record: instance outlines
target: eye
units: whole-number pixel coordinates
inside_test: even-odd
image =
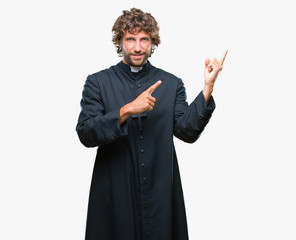
[[[142,38],[142,41],[146,42],[149,41],[149,38]]]
[[[127,38],[126,40],[130,42],[133,41],[133,38]]]

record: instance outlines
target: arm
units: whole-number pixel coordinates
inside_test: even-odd
[[[196,141],[202,132],[209,121],[215,108],[215,103],[213,99],[212,94],[215,82],[219,72],[222,70],[223,66],[228,50],[226,50],[219,62],[215,57],[211,61],[208,59],[205,60],[205,72],[204,70],[205,84],[203,90],[189,106],[187,106],[185,89],[182,82],[179,84],[176,97],[175,114],[175,127],[174,132],[175,136],[182,140],[186,142],[192,142]]]
[[[209,121],[215,108],[215,104],[214,100],[212,96],[209,97],[208,103],[207,104],[205,98],[202,91],[188,107],[186,100],[186,94],[185,89],[183,83],[180,78],[178,86],[175,103],[174,134],[177,138],[186,142],[191,143],[195,142],[199,137],[202,132]]]
[[[104,105],[101,95],[100,89],[95,75],[89,75],[85,83],[84,88],[82,95],[81,106],[81,110],[76,128],[77,133],[82,144],[88,147],[93,147],[102,145],[116,141],[127,134],[127,128],[126,124],[120,125],[120,109],[115,109],[107,113],[105,112]]]

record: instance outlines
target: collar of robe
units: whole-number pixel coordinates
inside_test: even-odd
[[[143,67],[142,66],[140,67],[136,67],[130,66],[131,70],[131,72],[140,72],[138,71],[142,70]]]
[[[147,59],[147,63],[145,64],[141,67],[133,67],[127,64],[126,64],[122,61],[121,61],[117,64],[120,69],[125,72],[134,73],[134,74],[141,73],[148,71],[151,67],[152,66],[150,62]]]

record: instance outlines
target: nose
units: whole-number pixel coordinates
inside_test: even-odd
[[[141,46],[140,41],[136,41],[134,48],[135,53],[136,52],[140,52],[141,50]]]

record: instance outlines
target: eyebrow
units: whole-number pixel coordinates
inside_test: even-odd
[[[136,38],[136,37],[132,35],[128,35],[123,38],[127,39],[132,38]],[[143,36],[139,39],[148,38],[146,39],[151,39],[151,37],[149,36]]]

